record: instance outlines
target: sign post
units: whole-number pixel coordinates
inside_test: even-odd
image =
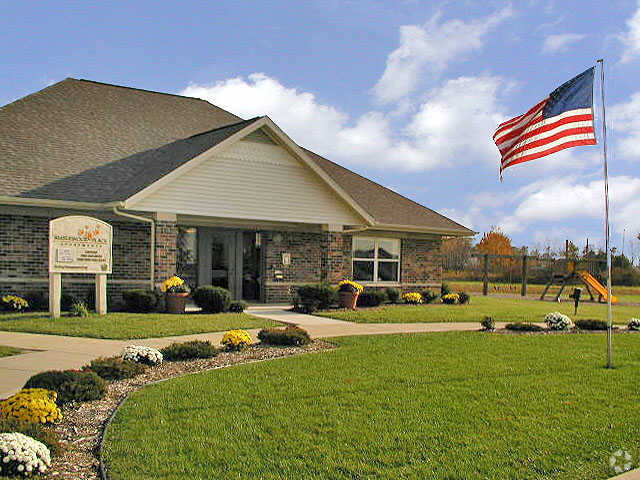
[[[112,242],[113,237],[112,226],[98,219],[85,216],[65,216],[50,221],[49,230],[49,307],[50,315],[54,318],[59,318],[60,314],[61,284],[61,273],[83,273],[95,275],[95,307],[96,313],[103,315],[107,313],[106,289],[106,275],[112,273]]]

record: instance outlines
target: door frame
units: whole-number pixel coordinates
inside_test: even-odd
[[[227,253],[228,269],[228,287],[234,300],[241,300],[243,296],[243,234],[248,231],[253,233],[257,231],[206,227],[198,227],[198,285],[210,285],[212,281],[212,248],[214,238],[222,235]],[[261,271],[259,275],[259,297],[258,301],[262,302],[264,298],[264,271],[265,247],[264,242],[260,250],[259,266]]]

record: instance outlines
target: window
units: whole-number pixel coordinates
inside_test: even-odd
[[[361,237],[353,237],[353,277],[355,281],[376,283],[381,282],[395,283],[399,281],[400,251],[400,239]]]

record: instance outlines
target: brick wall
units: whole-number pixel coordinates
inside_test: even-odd
[[[46,217],[0,214],[0,294],[11,293],[22,295],[38,295],[48,297],[48,223],[53,217]],[[149,226],[141,223],[117,222],[110,218],[103,218],[99,215],[93,215],[111,224],[114,228],[113,259],[113,274],[108,276],[108,296],[112,306],[120,303],[122,290],[148,287],[148,283],[130,283],[139,280],[143,281],[149,278]],[[93,275],[73,274],[62,274],[62,295],[72,295],[82,299],[93,298]]]
[[[298,284],[320,282],[322,269],[323,233],[289,232],[265,232],[264,238],[266,247],[265,254],[265,301],[272,303],[289,302],[291,298],[291,290]],[[291,263],[288,267],[282,264],[282,253],[289,253],[291,257]],[[283,278],[279,281],[275,277],[277,271],[282,272]]]
[[[163,281],[177,273],[177,256],[178,230],[176,222],[160,221],[156,221],[156,236],[155,240],[156,244],[155,253],[155,279],[156,285],[160,285]]]
[[[351,247],[352,243],[350,235],[346,235],[338,232],[326,232],[322,234],[322,281],[329,283],[334,284],[346,277],[351,277]]]
[[[442,280],[442,264],[441,255],[442,239],[418,239],[410,238],[408,239],[402,239],[401,254],[401,282],[403,291],[411,290],[421,286],[424,287],[440,284]]]

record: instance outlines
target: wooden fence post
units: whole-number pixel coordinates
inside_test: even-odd
[[[526,297],[527,293],[527,285],[528,263],[528,256],[526,251],[526,249],[522,258],[522,277],[521,296]]]
[[[489,254],[484,254],[483,280],[483,296],[487,296],[488,294],[488,288],[489,278],[488,274],[489,270]]]

